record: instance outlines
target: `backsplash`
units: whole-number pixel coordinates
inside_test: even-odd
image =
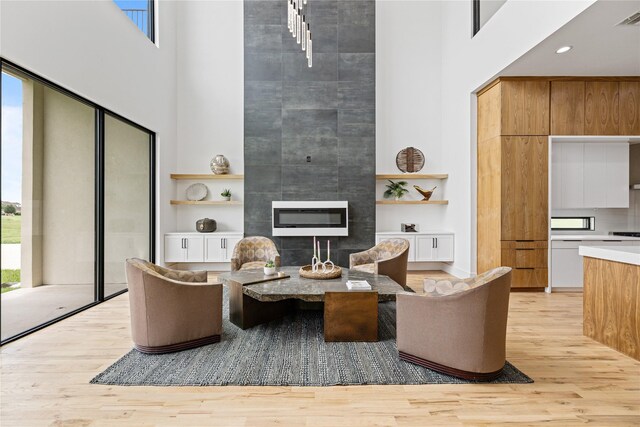
[[[562,231],[552,230],[552,234],[607,234],[611,231],[640,231],[640,190],[630,190],[629,199],[630,206],[628,209],[622,208],[575,209],[558,209],[552,211],[552,217],[573,216],[591,216],[595,217],[595,231]]]
[[[245,171],[244,204],[244,234],[272,237],[271,202],[281,200],[345,200],[349,202],[349,237],[332,237],[332,259],[339,265],[348,266],[348,254],[372,247],[375,242],[375,131],[375,0],[352,1],[318,0],[309,3],[307,14],[313,37],[313,67],[309,69],[304,53],[288,31],[286,2],[244,0],[244,159]],[[310,237],[275,237],[275,242],[280,252],[283,265],[309,264],[311,255]],[[309,248],[308,253],[299,249]]]

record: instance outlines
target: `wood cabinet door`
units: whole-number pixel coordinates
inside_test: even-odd
[[[619,82],[619,113],[620,117],[619,126],[620,127],[619,131],[620,135],[640,135],[640,82]]]
[[[585,83],[585,129],[584,134],[589,135],[619,135],[619,86],[618,82],[609,82],[589,81]]]
[[[585,81],[553,81],[551,84],[551,103],[550,108],[551,114],[550,124],[551,128],[550,135],[584,135],[585,89]]]
[[[501,108],[501,135],[549,135],[549,81],[534,80],[536,81],[504,81],[500,82],[502,95],[501,96],[502,103]]]
[[[502,186],[501,191],[502,217],[501,240],[547,240],[548,236],[548,137],[536,136],[519,137],[502,137]]]

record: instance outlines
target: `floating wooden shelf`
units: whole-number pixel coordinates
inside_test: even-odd
[[[209,180],[213,179],[236,180],[240,180],[244,179],[244,175],[236,174],[222,174],[218,175],[214,174],[171,174],[170,177],[175,180]]]
[[[207,200],[203,201],[198,201],[178,200],[172,200],[169,202],[173,205],[240,205],[244,204],[240,201],[211,201]]]
[[[375,204],[425,204],[446,205],[449,203],[448,200],[431,200],[427,201],[419,200],[377,200]]]
[[[376,180],[397,179],[447,179],[449,174],[423,174],[407,173],[402,174],[380,174],[376,175]]]

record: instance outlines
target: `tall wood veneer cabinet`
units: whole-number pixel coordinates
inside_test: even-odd
[[[640,135],[640,78],[612,78],[608,82],[606,77],[587,80],[576,77],[551,81],[550,105],[551,123],[550,135]]]
[[[512,287],[517,288],[543,289],[547,284],[548,206],[548,140],[550,121],[550,81],[501,80],[478,95],[478,273],[503,265],[513,268]]]
[[[640,77],[629,77],[501,77],[478,92],[478,144],[477,267],[478,273],[503,265],[513,267],[512,287],[541,289],[547,285],[548,214],[548,178],[549,174],[548,135],[640,135]]]

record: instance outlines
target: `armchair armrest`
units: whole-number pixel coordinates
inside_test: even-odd
[[[231,258],[231,271],[239,271],[242,264],[239,259],[234,257],[235,258]]]

